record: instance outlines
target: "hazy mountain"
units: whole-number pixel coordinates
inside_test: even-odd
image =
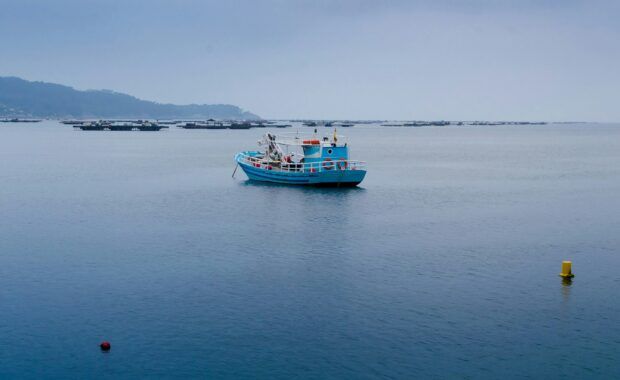
[[[260,117],[236,106],[223,104],[208,105],[204,104],[200,105],[196,104],[186,105],[163,104],[139,99],[129,95],[106,90],[97,90],[79,91],[67,86],[42,82],[33,82],[14,77],[0,77],[0,116],[26,116],[48,118],[126,118],[171,119],[179,118],[256,119]]]

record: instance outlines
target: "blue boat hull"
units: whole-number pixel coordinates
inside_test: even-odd
[[[239,157],[236,158],[237,163],[243,170],[250,180],[296,185],[335,187],[351,187],[356,186],[363,181],[366,174],[365,170],[334,170],[315,172],[288,172],[255,167],[245,161]]]

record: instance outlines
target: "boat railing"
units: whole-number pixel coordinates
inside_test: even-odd
[[[264,157],[257,157],[248,155],[243,153],[239,153],[238,157],[249,165],[259,168],[277,171],[295,173],[314,173],[338,171],[353,170],[366,170],[367,165],[365,161],[339,159],[335,160],[327,159],[322,161],[310,162],[290,162],[271,162],[265,161]]]
[[[322,136],[318,134],[307,133],[293,132],[287,133],[282,133],[275,136],[275,143],[283,145],[296,145],[298,146],[312,144],[321,145],[326,144],[330,144],[334,143],[333,136],[329,135]],[[347,140],[346,136],[338,134],[337,136],[337,141],[338,145],[346,144]]]

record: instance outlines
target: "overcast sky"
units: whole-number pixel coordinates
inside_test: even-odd
[[[287,118],[552,120],[620,121],[620,1],[537,0],[450,0],[401,1],[339,0],[252,0],[192,1],[130,0],[116,1],[62,0],[52,1],[0,0],[0,75],[65,84],[80,89],[109,89],[160,102],[185,103],[232,103],[267,118]]]

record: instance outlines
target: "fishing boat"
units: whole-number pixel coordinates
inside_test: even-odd
[[[261,150],[240,152],[235,155],[236,166],[235,173],[239,165],[250,180],[276,183],[302,185],[348,187],[357,186],[364,178],[366,174],[366,162],[349,159],[349,147],[344,136],[338,135],[335,130],[333,136],[319,138],[316,129],[314,134],[304,135],[297,133],[276,136],[270,133],[265,134],[259,142]]]

